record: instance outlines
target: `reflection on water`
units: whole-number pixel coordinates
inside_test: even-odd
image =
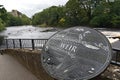
[[[54,32],[41,32],[47,29],[50,29],[48,28],[42,28],[30,26],[16,26],[14,27],[7,27],[5,31],[1,32],[0,35],[2,35],[9,39],[9,38],[16,39],[32,39],[30,38],[35,39],[44,39],[42,38],[47,39],[52,35],[56,33],[56,31]]]

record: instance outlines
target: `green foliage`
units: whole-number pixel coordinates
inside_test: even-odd
[[[4,26],[15,26],[26,25],[30,25],[31,24],[31,20],[25,15],[23,14],[20,16],[16,17],[12,15],[12,14],[7,12],[5,8],[1,5],[0,6],[0,30],[2,30],[6,27]]]
[[[120,0],[115,0],[114,2],[110,2],[110,0],[106,1],[107,0],[69,0],[66,4],[65,6],[53,6],[43,10],[43,11],[36,14],[32,17],[32,24],[34,25],[38,25],[42,24],[42,25],[44,24],[46,26],[54,26],[67,27],[83,25],[85,26],[100,27],[119,27],[120,23]]]
[[[5,19],[7,19],[6,15],[6,11],[4,7],[1,5],[0,6],[0,30],[1,32],[4,28],[5,30],[5,25],[6,25],[5,21],[8,21]]]
[[[114,16],[112,19],[111,23],[113,24],[113,27],[119,27],[120,29],[120,16]]]
[[[112,17],[111,22],[114,28],[115,27],[120,28],[120,0],[118,0],[112,4],[111,5],[111,10],[110,14],[112,14]]]
[[[20,17],[13,16],[11,13],[8,13],[8,19],[7,26],[15,26],[26,25],[30,25],[31,21],[26,15],[23,15]]]
[[[4,30],[5,29],[4,25],[5,27],[4,21],[3,23],[2,19],[0,19],[0,31]]]
[[[65,21],[65,18],[61,18],[59,21],[59,26],[64,27],[65,23],[66,19]]]
[[[22,25],[22,20],[18,17],[13,16],[12,14],[8,13],[8,17],[9,21],[8,22],[8,26],[15,26]]]
[[[111,27],[111,23],[110,20],[111,22],[109,15],[99,15],[101,16],[96,16],[91,20],[90,25],[92,25],[94,27]]]
[[[94,1],[96,0],[69,0],[65,6],[66,6],[67,19],[67,23],[71,25],[71,26],[84,25],[89,25],[89,23],[92,17],[92,11],[95,9],[93,8],[97,6],[99,2],[97,0],[95,4]]]
[[[34,25],[38,25],[45,24],[51,26],[58,26],[59,22],[59,20],[63,17],[64,13],[63,7],[59,6],[60,7],[54,6],[51,7],[46,9],[45,8],[42,12],[35,14],[32,18],[32,24]]]
[[[42,24],[37,26],[41,27],[45,27],[49,26],[45,23]]]
[[[110,0],[108,0],[108,2],[105,1],[107,0],[69,0],[66,4],[65,6],[52,6],[46,9],[45,8],[42,12],[36,13],[32,18],[32,22],[27,16],[22,14],[22,16],[20,17],[16,17],[7,12],[5,8],[1,5],[0,6],[0,30],[2,30],[6,27],[4,26],[10,26],[27,25],[31,24],[35,25],[38,25],[44,27],[49,26],[58,27],[56,26],[63,27],[67,27],[83,25],[87,26],[89,25],[95,27],[119,27],[120,23],[120,0],[115,0],[114,2],[110,2]]]
[[[110,2],[104,2],[106,1],[103,2],[98,6],[96,8],[93,12],[93,17],[90,22],[91,26],[98,27],[119,27],[120,22],[119,18],[120,14],[120,4],[119,6],[120,2],[120,1]]]
[[[22,15],[21,19],[22,23],[22,25],[30,25],[31,23],[30,17],[29,19],[26,15]]]
[[[4,37],[2,36],[0,36],[0,45],[2,45]]]
[[[4,22],[7,21],[7,12],[5,8],[1,5],[0,8],[0,17]]]

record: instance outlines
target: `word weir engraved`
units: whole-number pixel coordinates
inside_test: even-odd
[[[108,65],[109,65],[111,58],[111,47],[109,42],[105,36],[96,30],[85,27],[74,27],[72,28],[66,29],[58,33],[51,37],[45,45],[44,47],[42,57],[41,55],[42,64],[47,73],[51,75],[53,77],[59,80],[77,80],[90,79],[98,75],[105,70]]]

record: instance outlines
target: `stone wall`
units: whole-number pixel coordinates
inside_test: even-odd
[[[42,80],[55,80],[47,74],[43,68],[41,64],[41,60],[40,56],[41,58],[40,51],[36,51],[26,50],[18,50],[20,49],[15,50],[9,49],[7,49],[3,52],[12,56],[16,59],[29,70],[39,79]]]
[[[27,50],[23,49],[25,50],[18,49],[14,50],[10,49],[6,49],[3,53],[4,53],[8,54],[14,57],[15,58],[29,70],[37,77],[39,78],[37,79],[44,80],[56,80],[54,79],[47,74],[43,68],[41,64],[41,51],[37,51]],[[101,74],[93,79],[90,80],[120,80],[120,67],[118,66],[113,65],[109,65],[109,67]]]

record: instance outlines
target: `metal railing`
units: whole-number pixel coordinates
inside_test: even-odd
[[[11,49],[20,48],[18,49],[28,48],[33,50],[36,49],[42,49],[44,44],[45,44],[48,39],[4,39],[3,42],[2,46],[1,44],[1,49]]]
[[[34,50],[37,49],[38,50],[43,48],[44,44],[46,43],[48,39],[5,39],[4,38],[3,43],[0,47],[0,49],[27,49],[25,48]],[[116,49],[113,49],[113,57],[111,63],[117,65],[119,65],[120,67],[120,50]]]
[[[113,49],[113,54],[111,63],[116,65],[120,66],[120,50],[116,49]]]

